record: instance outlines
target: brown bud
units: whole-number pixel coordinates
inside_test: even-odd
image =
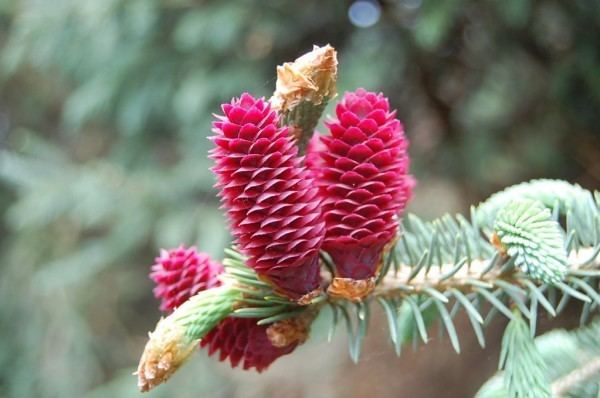
[[[149,333],[149,340],[146,345],[136,373],[138,377],[138,386],[141,392],[146,392],[164,382],[186,361],[193,351],[198,345],[198,340],[190,340],[185,334],[185,328],[172,321],[170,316],[159,321],[154,332]]]
[[[366,279],[362,279],[356,280],[357,279],[334,277],[328,288],[329,296],[347,299],[352,301],[359,302],[373,291],[375,287],[375,277],[371,277]]]
[[[310,305],[314,299],[318,297],[322,294],[323,294],[323,290],[320,288],[318,288],[304,295],[297,300],[296,303],[303,306]]]
[[[272,324],[266,329],[267,336],[274,347],[281,348],[286,347],[292,344],[303,344],[308,338],[310,330],[310,326],[316,315],[314,311],[307,310],[296,317],[279,321]]]
[[[496,232],[494,232],[491,237],[490,241],[494,247],[498,250],[502,257],[504,258],[508,257],[507,251],[506,247],[502,243],[500,238]]]
[[[337,65],[337,52],[333,47],[327,45],[322,47],[314,46],[312,51],[305,54],[290,63],[285,63],[277,67],[277,78],[276,89],[270,101],[273,108],[281,112],[286,112],[296,106],[302,101],[307,101],[315,105],[321,104],[325,98],[329,99],[334,97],[336,93]]]

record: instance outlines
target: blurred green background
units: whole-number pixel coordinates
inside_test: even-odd
[[[314,45],[330,43],[339,50],[339,92],[360,87],[383,91],[397,110],[410,139],[413,170],[419,182],[411,210],[429,219],[444,212],[466,211],[468,205],[505,186],[535,177],[562,178],[589,188],[600,188],[600,3],[594,0],[483,0],[289,1],[113,0],[0,0],[0,289],[0,397],[138,397],[133,375],[148,332],[160,316],[147,273],[159,248],[191,243],[219,258],[229,238],[215,195],[208,157],[211,113],[219,111],[219,104],[244,91],[269,96],[275,88],[275,65],[296,58]],[[147,396],[152,397],[361,397],[365,396],[470,397],[494,370],[497,358],[494,348],[479,350],[470,331],[462,333],[463,355],[452,355],[447,341],[438,341],[395,359],[380,316],[375,317],[360,365],[350,364],[342,329],[330,345],[316,324],[313,339],[262,375],[234,370],[202,353],[168,383]]]

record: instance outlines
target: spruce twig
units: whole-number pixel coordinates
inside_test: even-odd
[[[426,288],[433,288],[439,291],[445,291],[451,289],[457,289],[463,292],[470,292],[476,287],[486,286],[491,288],[498,279],[518,286],[523,285],[529,280],[524,274],[516,272],[508,274],[502,274],[499,267],[486,272],[489,260],[473,260],[470,267],[464,266],[455,271],[451,277],[446,277],[445,272],[456,267],[452,262],[443,264],[439,267],[432,268],[428,274],[424,268],[411,277],[411,273],[415,267],[405,263],[399,265],[397,273],[389,273],[384,277],[373,293],[375,297],[396,298],[402,298],[410,295],[423,293]],[[600,269],[600,256],[586,266],[581,268],[581,260],[589,258],[596,250],[592,248],[585,248],[576,253],[572,253],[568,258],[568,275],[578,275],[582,272]]]
[[[574,370],[552,383],[552,396],[558,398],[562,398],[571,390],[575,387],[584,383],[591,379],[600,375],[600,356],[584,364],[580,367]]]

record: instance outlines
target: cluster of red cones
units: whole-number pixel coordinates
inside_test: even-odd
[[[187,248],[181,247],[167,251],[163,250],[156,259],[150,275],[156,285],[154,292],[156,297],[161,299],[161,310],[171,312],[182,303],[198,292],[219,286],[221,282],[218,277],[224,270],[223,266],[219,263],[210,259],[205,253],[198,253],[195,247]],[[265,369],[278,358],[293,351],[298,344],[298,340],[283,347],[277,347],[272,344],[267,334],[268,326],[262,325],[257,325],[258,319],[250,318],[235,318],[231,317],[223,320],[220,324],[201,340],[200,345],[207,348],[209,355],[218,354],[220,361],[230,360],[232,368],[241,365],[245,370],[253,368],[260,372]]]
[[[413,181],[409,174],[408,144],[402,126],[384,95],[360,90],[345,94],[336,107],[336,118],[326,123],[330,135],[313,137],[307,149],[306,159],[300,156],[294,139],[285,126],[281,127],[278,115],[267,101],[245,94],[222,106],[223,115],[215,116],[212,156],[222,207],[226,210],[231,231],[238,248],[248,259],[247,263],[261,279],[271,284],[277,292],[299,303],[318,292],[322,285],[319,251],[326,251],[334,262],[335,272],[328,293],[359,301],[372,290],[386,248],[390,246],[397,233],[400,215],[411,195]],[[162,300],[161,310],[170,311],[198,292],[218,285],[222,266],[194,249],[180,248],[169,251],[163,251],[153,267],[151,277],[156,282],[155,295]],[[269,339],[267,327],[256,325],[256,319],[227,318],[200,342],[211,354],[219,352],[220,360],[229,359],[232,365],[263,370],[279,357],[294,350],[300,341],[278,348]]]

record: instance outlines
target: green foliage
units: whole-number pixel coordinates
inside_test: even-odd
[[[333,302],[329,304],[333,314],[328,334],[328,341],[332,339],[335,330],[340,318],[343,318],[343,323],[346,329],[348,340],[348,349],[350,357],[354,363],[358,363],[361,353],[362,347],[368,328],[370,310],[369,303],[362,302],[358,303],[350,303],[342,301],[343,302]]]
[[[503,336],[499,367],[504,370],[504,383],[509,393],[509,397],[522,398],[550,398],[551,394],[549,381],[547,377],[547,371],[546,366],[530,334],[527,323],[523,320],[518,312],[515,318],[508,325]]]
[[[494,229],[498,236],[509,257],[515,258],[515,266],[533,278],[548,283],[558,283],[562,281],[567,271],[567,258],[564,245],[564,237],[558,222],[552,219],[551,212],[538,201],[526,199],[509,202],[497,215],[495,220]]]
[[[216,288],[210,289],[200,292],[188,300],[175,310],[171,316],[176,324],[183,325],[186,329],[186,336],[191,340],[197,340],[202,338],[216,326],[219,322],[232,313],[234,304],[240,300],[240,292],[227,286],[222,286]]]
[[[551,318],[561,313],[572,298],[582,302],[581,323],[586,323],[592,310],[600,304],[598,259],[600,251],[600,206],[595,202],[575,200],[581,195],[591,198],[591,193],[559,181],[545,181],[542,186],[560,185],[566,188],[553,198],[548,192],[548,203],[558,202],[558,198],[571,205],[567,214],[591,214],[593,222],[589,230],[581,229],[578,234],[571,229],[576,224],[567,222],[566,234],[556,220],[558,205],[554,215],[537,201],[528,198],[536,195],[539,181],[507,188],[511,198],[495,216],[496,228],[502,242],[508,249],[506,258],[484,237],[485,223],[481,228],[475,220],[482,220],[474,208],[471,222],[461,215],[454,216],[446,215],[427,223],[410,213],[404,218],[402,231],[397,243],[385,260],[378,287],[370,298],[359,305],[332,300],[326,301],[334,310],[332,329],[337,325],[337,311],[344,317],[349,338],[351,358],[357,362],[367,326],[367,308],[376,300],[383,308],[388,322],[390,339],[398,356],[405,339],[402,330],[411,330],[413,338],[419,337],[426,344],[428,340],[428,328],[437,321],[440,327],[448,336],[455,351],[460,352],[460,337],[453,320],[460,310],[466,313],[479,344],[485,346],[484,329],[496,315],[502,315],[511,321],[512,328],[506,339],[523,345],[527,344],[522,335],[534,336],[538,319],[543,309]],[[479,208],[487,209],[500,202],[495,194]],[[572,256],[568,265],[565,247]],[[524,318],[530,325],[523,330]]]
[[[545,375],[539,376],[551,380],[554,394],[560,388],[565,390],[561,391],[564,397],[583,398],[596,398],[600,392],[600,374],[597,369],[597,364],[600,357],[600,320],[596,319],[587,326],[571,332],[560,329],[549,332],[535,339],[535,349],[544,363],[535,369],[544,370]],[[506,398],[511,396],[502,381],[507,377],[504,373],[498,373],[482,386],[475,398]],[[574,376],[578,375],[585,376],[580,378]],[[586,372],[591,368],[594,372]]]
[[[575,233],[583,245],[591,245],[598,233],[595,229],[598,222],[597,210],[600,205],[598,194],[595,199],[591,192],[576,184],[571,184],[564,181],[556,180],[541,179],[515,185],[491,196],[488,200],[477,207],[477,222],[486,228],[491,228],[498,212],[512,201],[516,199],[531,199],[539,202],[551,210],[555,220],[560,215],[566,217],[566,223],[570,231]]]
[[[258,324],[269,324],[281,320],[290,318],[296,316],[305,310],[307,306],[301,306],[276,292],[270,284],[260,280],[254,270],[245,265],[246,258],[235,249],[226,249],[227,258],[223,262],[225,267],[226,273],[222,275],[228,282],[232,289],[239,292],[242,297],[238,299],[238,308],[233,311],[232,316],[244,318],[259,318]],[[310,303],[314,305],[324,300],[324,296],[317,296]]]
[[[439,46],[447,35],[463,2],[462,0],[450,0],[446,1],[434,0],[428,0],[424,2],[423,9],[419,17],[418,23],[415,29],[415,40],[420,46],[427,50],[432,50]]]

